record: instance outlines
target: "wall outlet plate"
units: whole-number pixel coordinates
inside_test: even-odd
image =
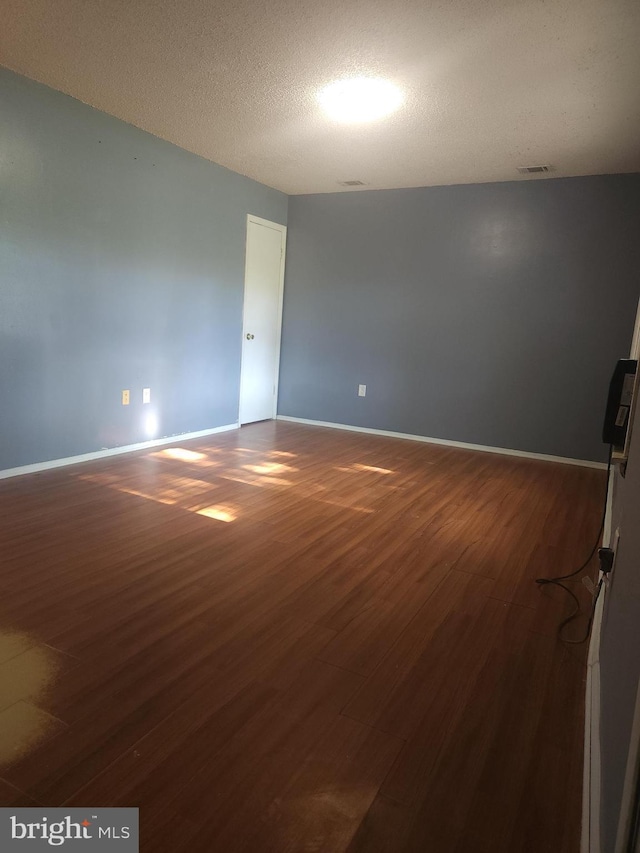
[[[128,390],[122,390],[122,405],[125,406],[130,404],[130,391]]]
[[[359,384],[358,389],[358,396],[363,397],[367,396],[366,395],[366,384]]]
[[[150,403],[151,399],[151,389],[149,388],[143,388],[142,396],[142,400],[143,404],[147,404]]]

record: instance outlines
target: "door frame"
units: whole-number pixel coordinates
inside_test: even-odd
[[[245,333],[247,263],[250,249],[250,223],[276,230],[281,233],[281,254],[278,289],[278,309],[276,335],[276,346],[277,356],[275,368],[272,418],[276,418],[278,394],[283,311],[284,283],[286,252],[287,226],[267,220],[252,214],[247,214],[246,219],[245,250],[245,265],[243,287],[243,300],[241,342],[241,356],[238,413],[238,424],[242,427],[242,383],[244,363]]]
[[[623,853],[630,848],[631,841],[638,843],[638,838],[633,838],[632,833],[637,830],[633,823],[637,818],[637,797],[640,790],[640,680],[639,678],[636,695],[636,701],[630,738],[617,831],[615,849],[616,853]],[[630,415],[628,431],[624,451],[628,452],[633,424],[633,416],[638,417],[639,407],[640,381],[637,373],[634,391],[634,400]],[[640,360],[640,301],[639,299],[630,353],[630,358]]]

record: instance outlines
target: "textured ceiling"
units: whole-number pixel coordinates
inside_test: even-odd
[[[310,0],[0,0],[0,63],[200,155],[291,194],[341,190],[338,182],[359,179],[375,189],[518,179],[517,165],[552,164],[554,176],[640,171],[640,2],[633,0]],[[391,117],[369,125],[343,126],[325,120],[314,97],[319,88],[338,78],[369,73],[390,78],[406,91],[405,106]]]

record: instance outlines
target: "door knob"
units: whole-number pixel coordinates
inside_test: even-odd
[[[255,336],[253,334],[249,333],[246,334],[246,339],[249,340],[253,340]]]

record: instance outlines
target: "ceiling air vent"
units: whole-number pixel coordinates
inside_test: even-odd
[[[350,180],[344,181],[338,183],[342,186],[348,187],[365,186],[365,182],[358,180]]]
[[[535,165],[533,166],[518,166],[517,171],[522,174],[533,174],[546,173],[551,171],[551,166],[547,165]]]

